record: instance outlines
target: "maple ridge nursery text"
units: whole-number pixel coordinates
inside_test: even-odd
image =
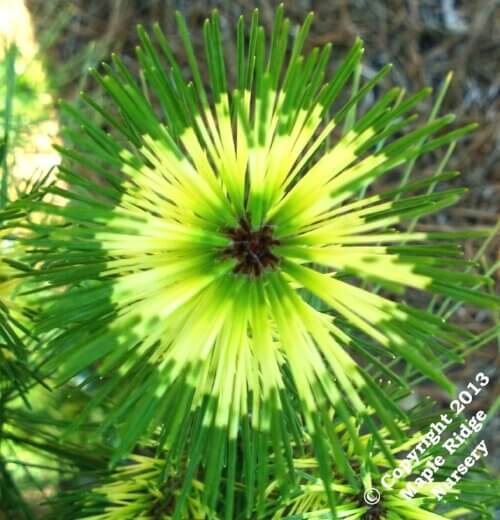
[[[445,464],[449,456],[460,455],[473,435],[481,431],[488,415],[482,410],[478,410],[471,418],[457,422],[458,417],[489,382],[489,378],[481,372],[475,376],[475,383],[468,383],[467,388],[471,391],[463,391],[458,394],[458,398],[450,403],[450,410],[454,412],[455,418],[448,413],[441,414],[440,420],[432,423],[428,431],[414,447],[408,452],[406,456],[395,469],[385,473],[381,481],[383,486],[387,489],[393,489],[399,479],[418,473],[418,477],[413,481],[406,483],[399,493],[401,497],[409,500],[414,498],[420,491],[429,490],[439,501],[456,486],[479,460],[488,456],[488,449],[484,439],[475,444],[473,448],[451,474],[447,478],[436,480],[438,472]],[[438,445],[447,431],[455,429],[441,445],[442,452],[429,454],[427,450]]]

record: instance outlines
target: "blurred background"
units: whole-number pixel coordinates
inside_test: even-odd
[[[396,83],[412,93],[427,85],[439,89],[449,71],[453,71],[453,78],[441,111],[457,114],[457,126],[476,121],[479,129],[458,144],[446,168],[459,170],[463,174],[452,184],[469,187],[469,192],[459,205],[418,223],[417,229],[442,231],[461,228],[492,228],[498,223],[500,200],[500,0],[299,0],[284,2],[288,18],[299,24],[310,10],[315,12],[308,48],[333,43],[332,71],[358,35],[365,41],[365,51],[361,79],[368,80],[386,63],[393,63],[392,71],[382,84],[382,90]],[[78,93],[85,89],[98,101],[102,94],[87,71],[115,52],[121,54],[128,67],[135,69],[136,24],[141,23],[148,29],[157,21],[167,35],[181,63],[185,63],[175,25],[175,11],[180,10],[186,17],[198,55],[203,53],[202,24],[213,8],[219,8],[230,74],[235,45],[234,36],[237,17],[242,14],[249,18],[255,6],[261,10],[261,22],[270,30],[278,1],[98,0],[0,0],[0,129],[5,130],[0,159],[16,182],[10,185],[13,191],[36,173],[46,173],[60,161],[51,144],[64,140],[62,129],[66,123],[56,105],[60,98],[79,105]],[[500,358],[498,337],[472,356],[465,366],[454,368],[450,377],[464,387],[476,371],[483,370],[493,378],[488,394],[473,404],[476,409],[497,409],[500,384],[494,373]],[[500,277],[497,266],[500,259],[499,238],[497,233],[483,249],[480,241],[467,241],[464,245],[467,257],[479,259],[482,272],[491,272],[498,284],[490,289],[498,292]],[[453,318],[476,334],[497,328],[500,316],[462,307]],[[442,149],[419,162],[413,173],[413,177],[432,175],[443,153]],[[449,399],[433,386],[423,384],[417,392],[423,396],[429,395],[446,407]],[[500,446],[500,421],[497,416],[488,427],[488,445]],[[398,177],[388,175],[381,182],[384,188],[398,183]],[[418,107],[422,114],[429,114],[433,98]],[[489,460],[498,466],[498,456]]]

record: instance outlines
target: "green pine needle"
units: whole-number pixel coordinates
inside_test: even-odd
[[[326,485],[328,508],[337,501],[329,476],[336,458],[342,460],[330,423],[332,416],[351,433],[354,452],[365,457],[367,447],[349,420],[376,412],[393,438],[403,438],[399,422],[405,418],[351,355],[355,352],[372,363],[376,353],[368,339],[451,392],[454,387],[442,372],[436,352],[453,351],[460,334],[441,319],[359,286],[360,281],[376,282],[400,293],[409,287],[490,308],[498,306],[498,298],[473,288],[489,280],[466,271],[453,241],[461,235],[405,231],[405,224],[457,203],[464,190],[425,191],[455,173],[417,180],[390,192],[376,194],[371,188],[376,179],[466,135],[474,127],[452,128],[453,116],[437,117],[417,126],[411,112],[429,90],[405,98],[398,89],[391,90],[364,113],[358,113],[361,102],[390,70],[386,67],[341,103],[346,85],[359,68],[364,48],[358,39],[335,73],[328,78],[329,47],[304,54],[304,45],[312,18],[308,17],[289,46],[289,23],[279,7],[269,47],[255,11],[247,39],[243,20],[237,26],[236,84],[229,87],[218,12],[204,23],[205,63],[209,79],[206,84],[182,16],[176,16],[191,73],[186,78],[159,26],[150,35],[140,26],[138,55],[141,81],[137,81],[118,56],[93,74],[109,96],[109,105],[100,106],[85,94],[82,98],[106,120],[113,132],[108,134],[72,107],[65,107],[80,128],[67,134],[74,144],[60,149],[67,162],[60,170],[56,202],[32,202],[29,208],[45,214],[48,220],[32,227],[37,235],[27,240],[33,260],[41,265],[36,275],[45,309],[36,333],[50,335],[46,350],[46,373],[56,372],[59,383],[90,370],[98,389],[85,414],[110,396],[115,403],[101,429],[118,427],[115,463],[130,452],[142,435],[160,427],[164,446],[178,457],[190,454],[175,513],[177,519],[188,504],[194,476],[203,470],[210,478],[200,500],[205,508],[212,506],[224,467],[230,472],[227,488],[232,488],[235,468],[241,466],[250,478],[245,491],[248,512],[264,508],[269,455],[275,452],[283,487],[295,481],[296,465],[289,447],[294,438],[299,451],[304,431],[313,439],[320,475]],[[383,451],[389,452],[373,421],[365,421]],[[345,456],[339,466],[346,478],[353,473]]]

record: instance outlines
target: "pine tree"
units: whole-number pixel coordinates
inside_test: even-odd
[[[205,58],[195,56],[184,18],[176,16],[189,70],[182,69],[158,24],[151,33],[138,26],[140,75],[131,72],[117,55],[93,74],[107,96],[102,105],[87,93],[81,96],[96,116],[67,103],[62,107],[77,125],[67,129],[57,181],[13,203],[20,215],[17,260],[3,263],[19,274],[6,273],[5,280],[19,280],[32,307],[26,326],[14,318],[8,300],[2,300],[2,395],[1,410],[11,442],[32,443],[73,474],[73,488],[50,502],[48,509],[54,518],[133,519],[341,518],[358,519],[442,518],[438,500],[426,489],[407,502],[399,496],[402,482],[392,491],[384,491],[379,480],[401,453],[417,443],[434,418],[430,405],[406,411],[400,402],[423,376],[451,394],[456,389],[443,370],[483,344],[490,336],[475,338],[448,319],[463,302],[488,309],[498,308],[498,298],[481,289],[492,280],[473,271],[460,250],[460,240],[489,233],[414,231],[417,220],[457,203],[465,190],[445,187],[458,174],[440,163],[433,177],[409,179],[416,160],[438,149],[453,146],[475,126],[455,127],[453,116],[438,113],[450,79],[446,79],[427,121],[419,121],[411,111],[432,92],[428,88],[409,96],[400,88],[390,89],[370,105],[366,102],[391,68],[387,66],[365,83],[349,87],[361,64],[364,46],[357,40],[332,75],[329,71],[331,46],[304,50],[313,15],[308,16],[291,41],[290,24],[279,7],[271,35],[265,35],[256,10],[248,27],[242,17],[237,24],[234,81],[229,79],[217,10],[204,24]],[[447,507],[458,515],[468,510],[486,519],[498,493],[498,483],[479,477],[450,493]],[[53,409],[45,426],[38,411],[9,410],[10,388],[24,397],[24,385],[37,386],[40,382],[53,389],[45,406]],[[407,289],[430,295],[443,305],[423,309],[407,302]],[[403,177],[396,189],[379,191],[376,181],[394,170]],[[76,394],[76,409],[54,414],[68,390]],[[379,503],[369,505],[365,495],[375,487],[382,492]],[[27,353],[14,330],[18,327],[25,338]],[[474,501],[479,489],[485,498],[481,505]],[[28,383],[18,371],[26,365]]]

